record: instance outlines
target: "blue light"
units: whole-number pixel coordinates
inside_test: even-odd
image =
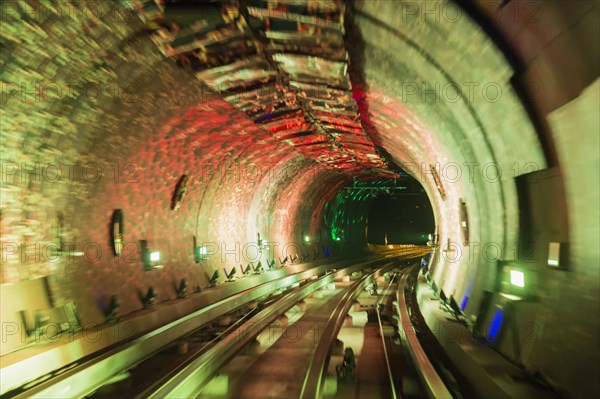
[[[468,302],[469,296],[467,295],[466,294],[463,298],[460,309],[462,310],[460,311],[464,311]]]
[[[497,337],[501,327],[503,319],[503,315],[504,311],[503,308],[498,307],[495,312],[492,320],[490,326],[488,334],[488,340],[493,341],[495,341]]]

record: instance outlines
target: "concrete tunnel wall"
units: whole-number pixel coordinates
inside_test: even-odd
[[[301,243],[304,235],[321,236],[324,206],[349,180],[299,156],[200,85],[191,76],[161,55],[134,16],[118,11],[103,20],[74,16],[95,14],[80,10],[62,21],[17,17],[2,24],[2,40],[9,45],[2,55],[2,283],[13,283],[48,275],[59,303],[75,301],[87,326],[103,321],[101,310],[113,293],[121,297],[123,314],[140,309],[137,290],[156,286],[160,300],[174,297],[172,285],[185,276],[192,286],[206,284],[206,274],[223,267],[221,250],[199,266],[193,261],[192,238],[221,245],[239,255],[226,255],[226,267],[238,265],[243,246],[261,237],[280,244]],[[468,295],[467,314],[476,313],[483,290],[495,286],[497,260],[519,260],[513,245],[519,238],[519,212],[515,176],[557,165],[566,185],[571,247],[568,272],[544,273],[544,281],[556,294],[544,296],[544,333],[534,347],[531,367],[538,368],[558,384],[575,393],[591,392],[599,366],[582,367],[579,356],[598,359],[598,306],[598,224],[597,217],[598,191],[598,72],[589,73],[589,65],[597,65],[597,50],[585,52],[592,24],[597,23],[598,6],[578,8],[568,13],[554,2],[538,3],[537,22],[489,14],[526,66],[519,77],[537,84],[532,108],[544,118],[546,137],[530,120],[526,109],[510,84],[515,68],[473,20],[453,3],[442,2],[433,14],[407,12],[402,3],[386,1],[356,2],[349,38],[354,88],[364,123],[372,138],[398,164],[420,181],[431,199],[441,245],[450,243],[461,252],[437,253],[433,276],[442,288],[460,300]],[[57,211],[65,215],[65,240],[93,244],[84,257],[46,261],[37,260],[35,244],[53,243]],[[117,207],[125,212],[125,259],[112,258],[108,238],[110,216]],[[143,238],[164,257],[164,269],[144,272],[136,254],[129,254]],[[169,209],[173,188],[183,173],[191,176],[188,195],[177,213]],[[462,243],[458,200],[467,202],[471,245]],[[19,302],[2,300],[2,322],[16,320]],[[438,165],[445,198],[441,195],[428,167]],[[68,176],[69,166],[77,162],[90,166],[87,176],[74,167],[76,177]],[[62,177],[56,181],[50,163],[61,166]],[[457,86],[466,92],[462,97],[452,89]],[[281,244],[273,253],[284,257]],[[94,172],[105,173],[96,182]]]
[[[522,267],[541,284],[537,292],[543,310],[538,316],[532,352],[524,364],[528,369],[540,371],[555,385],[576,397],[585,397],[598,390],[597,376],[600,343],[597,336],[599,295],[598,210],[599,196],[598,111],[598,48],[599,6],[593,2],[540,2],[511,1],[502,9],[499,2],[483,1],[463,9],[451,2],[412,2],[360,1],[354,3],[354,23],[358,28],[351,40],[352,60],[359,60],[359,77],[363,112],[367,110],[367,126],[374,140],[390,154],[394,162],[421,181],[432,202],[441,245],[454,251],[437,251],[433,269],[434,278],[447,294],[456,296],[458,304],[468,297],[466,314],[476,314],[483,290],[494,290],[498,280],[497,265],[511,260]],[[546,264],[548,241],[531,243],[542,248],[533,263],[528,265],[518,251],[520,236],[519,215],[531,211],[519,208],[515,178],[547,167],[557,168],[565,184],[569,231],[568,271],[551,270]],[[460,229],[459,199],[466,201],[469,218],[469,244],[464,243]],[[430,171],[431,164],[439,166],[439,173],[446,199],[442,198]],[[498,35],[495,45],[471,17],[487,24],[486,31]],[[530,228],[539,229],[552,227],[539,225]]]
[[[10,53],[4,75],[7,82],[18,82],[18,90],[5,87],[2,121],[3,150],[2,219],[2,282],[7,285],[48,275],[57,306],[74,300],[87,327],[102,322],[110,294],[121,298],[120,315],[140,309],[139,292],[155,286],[159,301],[175,297],[174,285],[185,276],[191,287],[205,287],[214,270],[230,269],[258,260],[255,245],[258,233],[271,244],[274,258],[296,255],[312,256],[317,243],[303,244],[303,236],[318,237],[324,204],[348,178],[324,169],[314,161],[301,158],[287,143],[280,143],[210,91],[193,83],[193,77],[160,54],[137,20],[122,20],[122,14],[113,14],[117,20],[97,25],[88,21],[88,33],[79,43],[72,35],[86,30],[82,24],[69,30],[30,31]],[[116,208],[124,210],[125,240],[123,256],[114,258],[109,237],[111,215]],[[148,240],[149,248],[160,251],[163,269],[144,272],[140,259],[139,240]],[[84,256],[51,255],[56,242],[57,213],[64,214],[63,239]],[[183,174],[189,175],[188,192],[179,211],[169,210],[175,186]],[[28,307],[26,301],[3,300],[3,321],[20,322],[18,310]],[[208,260],[194,263],[193,236],[197,236],[198,244],[207,243]],[[11,338],[2,353],[23,345],[16,336]],[[42,38],[48,44],[42,49],[38,46]]]

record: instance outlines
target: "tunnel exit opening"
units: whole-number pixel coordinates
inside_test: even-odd
[[[408,244],[425,245],[435,233],[435,221],[432,206],[426,193],[422,190],[414,190],[414,192],[399,193],[395,192],[383,192],[375,195],[371,203],[368,215],[366,233],[368,243],[379,245]]]

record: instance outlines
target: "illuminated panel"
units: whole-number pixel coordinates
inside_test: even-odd
[[[490,324],[488,333],[487,337],[489,341],[495,341],[498,337],[502,324],[504,316],[504,311],[502,307],[497,307],[495,311]]]
[[[516,286],[519,287],[524,287],[525,285],[525,277],[523,272],[517,270],[511,269],[510,272],[510,280],[511,284]]]
[[[463,298],[462,302],[460,307],[461,311],[464,311],[468,303],[469,297],[468,295],[465,295]]]

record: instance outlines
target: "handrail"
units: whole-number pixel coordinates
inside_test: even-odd
[[[368,267],[376,262],[371,261],[355,265],[324,276],[286,295],[278,301],[260,312],[222,340],[203,353],[191,357],[177,368],[168,373],[150,387],[137,395],[136,398],[172,398],[195,397],[199,394],[201,390],[214,374],[224,366],[249,342],[253,339],[265,328],[297,303],[315,291],[329,284],[336,279]]]
[[[415,329],[409,316],[404,293],[404,289],[409,272],[405,272],[402,277],[398,287],[396,307],[399,317],[399,332],[402,339],[407,345],[408,351],[416,367],[417,372],[422,382],[428,397],[432,399],[449,398],[453,398],[442,379],[437,372],[430,361],[420,343],[416,333]]]
[[[331,344],[338,334],[342,326],[345,317],[352,305],[354,300],[367,285],[377,271],[375,271],[362,277],[346,292],[328,319],[325,329],[314,352],[310,365],[306,374],[300,396],[301,399],[320,399],[323,394],[323,376],[330,354]],[[394,263],[390,263],[378,270],[379,271],[391,267]]]

